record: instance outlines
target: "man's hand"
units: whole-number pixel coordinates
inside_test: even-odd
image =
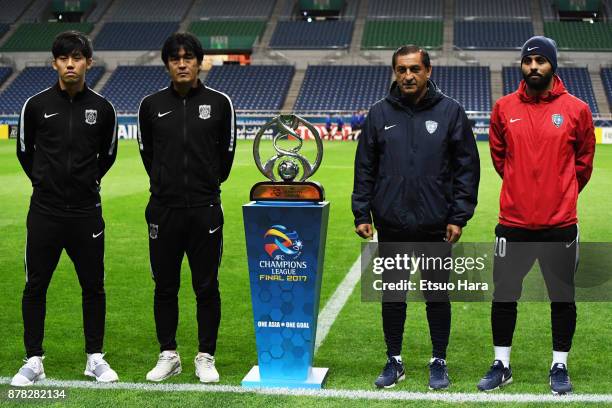
[[[456,243],[460,238],[462,234],[462,228],[459,226],[452,224],[448,224],[446,230],[446,241],[450,243]]]
[[[355,232],[361,237],[365,239],[372,239],[373,235],[373,231],[372,224],[366,224],[368,223],[364,224],[360,224],[355,228]]]

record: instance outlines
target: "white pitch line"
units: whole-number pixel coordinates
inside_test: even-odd
[[[319,314],[317,328],[314,353],[316,353],[328,334],[335,320],[347,301],[359,280],[361,273],[361,264],[362,256],[365,257],[366,262],[369,262],[373,254],[371,250],[372,246],[366,244],[364,253],[358,257],[347,273],[344,278]],[[378,239],[376,234],[373,239],[375,241]]]
[[[379,400],[428,401],[455,402],[511,402],[526,403],[563,402],[608,403],[612,402],[612,394],[577,394],[562,396],[554,396],[550,394],[517,394],[498,392],[500,393],[463,393],[429,392],[386,391],[327,389],[317,390],[277,388],[266,389],[262,388],[256,389],[225,385],[183,384],[121,383],[100,383],[93,381],[72,381],[47,379],[36,383],[37,386],[44,387],[82,389],[93,389],[130,390],[153,392],[200,392],[268,395],[356,399]],[[0,384],[10,384],[10,377],[0,377]]]

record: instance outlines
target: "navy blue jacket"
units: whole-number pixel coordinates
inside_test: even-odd
[[[433,82],[429,80],[427,93],[415,107],[402,101],[399,89],[394,81],[387,97],[374,104],[371,108],[360,136],[355,159],[354,186],[352,197],[352,209],[355,219],[355,225],[374,222],[377,228],[403,231],[436,233],[445,231],[448,223],[464,227],[472,216],[476,205],[480,173],[479,157],[472,129],[464,110],[458,102],[442,93]]]

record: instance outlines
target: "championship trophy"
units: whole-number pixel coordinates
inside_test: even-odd
[[[320,166],[323,153],[323,144],[317,129],[298,115],[280,115],[265,124],[256,135],[253,145],[253,155],[258,168],[270,181],[255,183],[250,192],[250,203],[243,205],[243,212],[258,363],[253,367],[242,381],[243,387],[321,388],[329,368],[312,368],[316,332],[329,208],[329,203],[324,200],[324,190],[320,184],[307,180]],[[300,125],[307,129],[315,139],[316,157],[312,164],[300,151],[303,146],[303,139],[299,132]],[[264,133],[272,129],[272,147],[276,153],[262,164],[260,150]],[[293,143],[293,147],[284,146]]]

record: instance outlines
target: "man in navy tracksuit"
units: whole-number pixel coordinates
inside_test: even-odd
[[[392,64],[395,80],[387,97],[374,104],[369,111],[357,148],[352,206],[357,234],[365,239],[373,237],[372,220],[376,224],[379,242],[397,242],[410,243],[410,252],[420,255],[444,257],[450,255],[452,243],[457,242],[467,221],[472,217],[476,205],[480,172],[478,152],[473,134],[464,110],[459,103],[443,94],[430,79],[431,67],[429,53],[413,45],[400,47],[393,55]],[[406,312],[406,293],[391,293],[387,290],[383,295],[382,311],[383,329],[387,348],[388,362],[374,384],[380,388],[389,388],[404,379],[404,367],[400,357]],[[447,292],[425,292],[427,317],[433,349],[430,364],[429,389],[443,389],[449,386],[445,357],[450,332],[451,310]],[[421,278],[436,282],[446,282],[449,277],[449,270],[423,269]],[[383,282],[393,282],[400,278],[397,271],[386,270],[383,274]],[[394,256],[393,250],[381,245],[379,249],[379,256]]]

